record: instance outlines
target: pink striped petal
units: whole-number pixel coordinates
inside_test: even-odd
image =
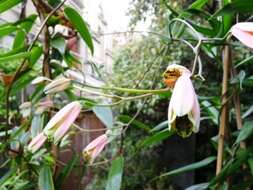
[[[100,136],[95,139],[87,145],[83,151],[83,153],[84,155],[89,157],[90,158],[90,162],[93,162],[96,157],[100,154],[108,142],[108,139],[106,134],[104,134]]]
[[[73,110],[76,107],[81,109],[81,106],[79,102],[75,101],[75,102],[70,103],[65,106],[50,119],[50,120],[44,129],[45,133],[46,132],[55,127],[55,126],[59,126],[67,117],[71,117],[72,108]]]
[[[44,134],[43,132],[39,134],[34,138],[32,140],[28,145],[28,151],[29,151],[33,153],[37,151],[37,150],[41,148],[42,144],[43,145],[47,138]]]
[[[81,106],[80,104],[77,106],[73,107],[73,109],[72,109],[70,114],[66,116],[66,117],[62,123],[56,130],[54,134],[54,142],[57,143],[66,133],[74,122],[78,116],[81,110]]]

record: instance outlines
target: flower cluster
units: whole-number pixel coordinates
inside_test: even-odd
[[[68,104],[64,107],[52,117],[45,127],[43,131],[34,138],[32,140],[29,144],[28,146],[28,150],[33,153],[34,152],[35,152],[43,145],[47,138],[52,139],[53,139],[55,143],[58,143],[59,141],[67,132],[78,116],[81,110],[81,106],[79,102],[76,101]]]

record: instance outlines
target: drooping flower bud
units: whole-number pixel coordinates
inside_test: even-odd
[[[24,118],[30,116],[32,109],[32,103],[30,102],[25,102],[23,103],[19,106],[19,108],[21,113]]]
[[[62,91],[66,89],[70,86],[71,80],[67,78],[61,77],[63,78],[56,79],[51,82],[47,85],[46,86],[44,90],[45,94],[50,94]]]
[[[48,109],[53,106],[53,102],[50,100],[44,100],[46,101],[39,102],[36,106],[35,114],[41,114]]]
[[[231,32],[233,36],[234,36],[245,45],[251,48],[253,48],[253,22],[241,22],[236,24],[231,28]]]
[[[46,77],[40,76],[36,78],[30,83],[34,85],[47,81],[51,81],[52,80]]]
[[[45,142],[47,138],[43,132],[37,135],[37,136],[33,138],[31,142],[29,143],[27,149],[28,147],[28,151],[30,151],[32,153],[36,152],[37,150],[41,148],[41,147]]]
[[[79,102],[75,101],[75,102],[70,103],[64,107],[52,117],[44,129],[45,130],[43,130],[46,135],[50,137],[53,137],[55,143],[57,143],[66,133],[74,122],[78,116],[81,110],[81,106]]]
[[[95,139],[86,146],[83,151],[83,155],[84,159],[89,161],[91,164],[95,159],[102,151],[108,142],[108,139],[106,134],[104,134],[100,136]]]
[[[178,134],[183,137],[185,137],[189,136],[192,132],[198,132],[199,128],[200,118],[200,110],[199,105],[195,91],[190,78],[191,74],[188,72],[184,72],[177,78],[174,87],[169,105],[168,112],[168,118],[169,130],[173,130]]]

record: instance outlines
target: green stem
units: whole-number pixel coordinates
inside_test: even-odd
[[[133,89],[129,88],[113,87],[99,87],[86,84],[79,83],[75,81],[73,82],[76,83],[77,83],[85,87],[96,89],[105,90],[125,92],[130,93],[145,94],[147,93],[158,94],[162,92],[166,92],[170,91],[170,88],[157,89],[153,90],[147,89]],[[79,89],[80,90],[85,88],[82,88],[76,85],[74,85],[74,87]],[[112,96],[112,95],[107,95],[108,97]],[[86,91],[88,90],[86,89],[85,89]],[[113,95],[113,97],[114,96],[116,95]],[[96,93],[98,93],[97,91]]]

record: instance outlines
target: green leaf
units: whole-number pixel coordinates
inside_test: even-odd
[[[30,53],[29,62],[31,67],[38,61],[41,56],[43,52],[43,48],[40,46],[37,46],[33,47]]]
[[[229,14],[240,13],[253,12],[253,1],[251,0],[236,0],[229,3],[224,6],[213,15],[213,17]]]
[[[14,82],[13,88],[11,89],[11,93],[12,95],[16,94],[21,90],[27,86],[27,85],[31,83],[32,80],[38,76],[38,73],[35,72],[30,69],[26,69],[26,70],[22,72],[18,79]]]
[[[169,129],[165,129],[165,130],[159,132],[151,136],[146,138],[139,143],[138,147],[141,148],[150,147],[148,146],[154,145],[159,143],[163,140],[166,139],[172,135],[173,135],[173,132],[168,130]]]
[[[248,159],[248,162],[251,173],[253,176],[253,158],[252,157]]]
[[[209,101],[205,100],[206,101],[202,101],[201,103],[207,111],[208,113],[211,117],[213,122],[217,125],[218,125],[219,113],[219,111],[213,106],[212,105]]]
[[[22,2],[22,0],[4,0],[0,1],[0,13],[2,13],[6,11],[16,5]]]
[[[201,184],[197,184],[189,187],[184,190],[206,190],[208,186],[208,183],[199,183]]]
[[[22,53],[18,53],[13,55],[2,57],[0,57],[0,63],[3,62],[12,61],[13,60],[25,58],[29,57],[30,53],[28,52],[20,52]]]
[[[106,190],[120,190],[121,186],[123,171],[124,163],[124,159],[121,155],[114,160],[113,159],[111,167],[110,169],[106,186]]]
[[[17,27],[10,25],[3,25],[5,26],[0,26],[0,38],[10,34],[18,29],[17,28]]]
[[[167,177],[181,174],[182,173],[183,173],[194,170],[200,168],[204,167],[208,165],[217,159],[216,158],[215,156],[210,156],[212,157],[208,157],[198,162],[196,162],[192,164],[190,164],[186,166],[179,168],[163,174],[160,176],[159,177],[159,178],[163,177]]]
[[[245,123],[240,131],[240,132],[237,138],[235,143],[237,143],[237,144],[251,136],[253,133],[253,126],[252,128],[253,124],[253,121],[247,121],[249,122],[245,122]]]
[[[41,190],[54,190],[54,186],[53,181],[52,174],[51,170],[49,166],[45,166],[41,167],[41,168],[39,172],[39,176],[38,185]]]
[[[94,48],[91,35],[85,22],[82,18],[80,14],[74,9],[70,7],[65,7],[64,12],[66,16],[69,20],[71,23],[80,34],[83,39],[91,51],[92,55],[94,52]]]
[[[118,117],[118,121],[119,120],[124,123],[128,123],[128,122],[133,121],[131,122],[131,124],[132,126],[142,129],[148,132],[150,129],[150,127],[143,123],[135,119],[132,121],[132,118],[133,117],[131,117],[127,115],[119,115]]]
[[[25,30],[27,34],[29,31],[30,31],[37,18],[37,15],[33,14],[29,16],[16,22],[17,23],[14,23],[15,26],[19,26],[19,28],[21,28]]]
[[[81,63],[74,55],[69,52],[71,51],[66,50],[64,56],[63,55],[64,60],[67,64],[69,67],[74,67],[78,65],[76,64],[81,64]]]
[[[17,169],[18,168],[14,168],[10,170],[1,177],[0,182],[0,187],[15,173]]]
[[[197,0],[189,6],[191,7],[189,8],[196,9],[200,9],[210,0]]]
[[[77,154],[74,154],[72,158],[62,170],[58,176],[57,177],[55,187],[56,190],[60,190],[64,182],[64,181],[70,174],[75,165],[76,164],[77,164],[79,160],[78,158],[79,158]]]
[[[107,107],[104,107],[96,106],[92,108],[93,111],[96,115],[102,122],[107,128],[109,128],[113,127],[113,122],[114,124],[113,117],[113,116],[111,108]]]
[[[52,47],[53,47],[59,51],[62,55],[64,55],[66,47],[65,39],[61,36],[58,36],[58,35],[54,37],[51,42]]]
[[[168,120],[164,121],[155,126],[150,132],[153,132],[160,131],[160,130],[165,128],[168,127]]]
[[[226,163],[226,164],[218,175],[216,176],[210,181],[209,186],[212,186],[223,181],[229,176],[237,171],[241,172],[239,171],[242,171],[239,169],[246,160],[247,162],[248,155],[247,151],[253,151],[251,150],[240,150],[236,156],[236,159],[232,159]]]
[[[253,106],[251,106],[243,113],[242,118],[243,119],[244,119],[253,113]]]
[[[58,6],[57,5],[61,3],[61,0],[47,0],[50,5],[54,7]]]
[[[22,30],[18,30],[16,34],[15,39],[13,43],[13,47],[12,47],[13,49],[17,48],[22,47],[24,46],[26,37],[26,33]]]
[[[244,64],[251,63],[252,63],[253,59],[253,55],[252,55],[248,57],[239,62],[238,61],[235,65],[235,69],[236,68]]]

